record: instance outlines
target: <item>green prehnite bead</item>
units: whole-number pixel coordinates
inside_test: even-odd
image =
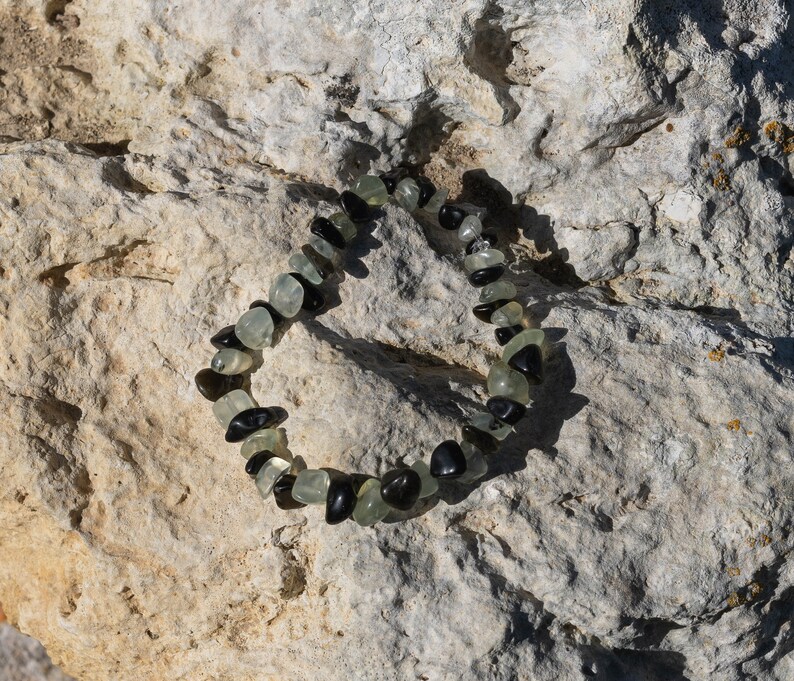
[[[534,344],[539,346],[543,345],[545,334],[541,329],[525,329],[517,334],[504,346],[502,354],[502,362],[507,363],[516,352],[527,345]]]
[[[397,186],[393,195],[395,201],[404,209],[409,212],[413,212],[417,208],[420,190],[416,182],[413,178],[404,178]]]
[[[247,347],[253,349],[262,349],[271,345],[274,326],[272,318],[268,310],[263,307],[255,307],[242,314],[235,325],[235,334],[242,343]]]
[[[504,299],[509,300],[515,297],[517,293],[516,287],[510,282],[502,280],[488,284],[481,289],[479,300],[482,303],[486,303]]]
[[[419,498],[425,498],[437,492],[439,486],[437,479],[431,475],[429,466],[421,459],[414,462],[410,467],[419,474],[422,482]]]
[[[262,467],[257,474],[255,479],[255,483],[260,495],[264,498],[270,495],[278,479],[289,471],[291,467],[291,463],[277,456],[269,459]]]
[[[357,228],[350,218],[343,212],[338,212],[333,214],[328,218],[339,230],[346,242],[350,242],[357,235]]]
[[[228,393],[216,401],[212,407],[214,415],[220,424],[224,429],[228,428],[229,424],[236,415],[243,411],[259,406],[253,398],[245,391],[241,389],[237,389]]]
[[[491,435],[498,440],[503,440],[512,432],[513,428],[509,425],[502,422],[495,418],[491,413],[485,412],[477,412],[470,418],[470,422],[475,428]]]
[[[456,480],[459,482],[468,483],[478,479],[487,473],[488,467],[485,457],[480,450],[469,442],[463,441],[461,445],[467,464],[466,472]]]
[[[330,478],[329,474],[323,470],[307,469],[299,472],[292,490],[292,498],[306,504],[320,504],[324,505],[326,503]]]
[[[303,289],[298,280],[288,274],[279,274],[275,279],[269,290],[269,302],[282,315],[287,318],[293,317],[300,311],[303,300],[304,293]]]
[[[492,365],[487,378],[487,387],[488,391],[491,396],[504,396],[523,404],[529,403],[529,384],[525,377],[520,373],[508,367],[506,363],[502,361],[497,361]]]
[[[458,238],[465,243],[470,242],[482,233],[482,224],[479,218],[473,215],[467,215],[463,220],[458,230]]]
[[[308,243],[321,255],[330,261],[335,270],[338,270],[342,262],[343,258],[342,253],[335,247],[324,239],[316,235],[312,235],[309,239]]]
[[[507,327],[517,325],[522,322],[524,315],[524,310],[521,304],[515,301],[511,301],[496,310],[491,316],[491,322],[498,327]]]
[[[449,190],[445,188],[441,188],[432,196],[428,202],[422,209],[424,211],[436,218],[440,208],[446,201],[449,194]]]
[[[364,175],[357,178],[349,190],[366,201],[368,205],[376,207],[384,205],[389,200],[389,195],[385,184],[379,177],[371,175]]]
[[[265,428],[254,432],[246,438],[241,446],[240,454],[245,458],[248,459],[255,454],[261,451],[274,451],[281,440],[281,436],[278,430],[273,428]]]
[[[382,500],[380,489],[381,486],[380,481],[374,478],[370,478],[365,481],[358,490],[356,503],[352,516],[355,522],[362,526],[370,526],[383,519],[388,514],[390,507]]]
[[[251,356],[246,353],[236,349],[224,349],[217,352],[210,361],[210,368],[218,373],[226,375],[230,375],[242,373],[251,367],[253,360]]]
[[[466,271],[471,272],[502,263],[505,259],[504,253],[497,249],[486,249],[467,256],[464,260],[464,267]]]
[[[309,282],[315,285],[321,284],[323,279],[308,257],[302,253],[295,253],[288,258],[288,263],[292,269],[304,276]]]

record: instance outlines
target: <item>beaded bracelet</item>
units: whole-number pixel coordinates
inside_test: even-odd
[[[287,261],[294,271],[277,276],[269,289],[269,301],[256,300],[235,324],[223,328],[210,339],[217,351],[208,368],[200,370],[194,379],[199,392],[213,403],[213,413],[226,432],[226,442],[242,442],[241,453],[246,460],[245,468],[264,499],[272,493],[280,509],[295,509],[311,504],[325,504],[325,522],[335,525],[350,517],[360,525],[369,526],[385,518],[391,508],[407,511],[418,501],[437,492],[440,478],[473,483],[487,472],[486,456],[495,452],[499,444],[526,413],[530,387],[543,381],[542,352],[544,332],[524,327],[524,308],[515,300],[516,286],[503,280],[505,254],[494,248],[496,235],[484,232],[478,213],[446,202],[449,190],[436,188],[426,177],[411,178],[404,169],[395,169],[379,176],[363,175],[338,197],[343,211],[311,220],[309,242]],[[487,412],[478,412],[462,427],[460,441],[446,440],[433,449],[429,465],[420,459],[410,466],[390,470],[380,478],[358,474],[347,474],[332,468],[306,469],[292,475],[293,458],[286,446],[282,425],[288,414],[281,406],[260,407],[243,388],[243,374],[251,368],[254,359],[246,350],[260,350],[272,346],[274,332],[302,310],[316,314],[325,307],[325,298],[317,287],[343,266],[343,251],[357,233],[357,226],[370,221],[373,211],[391,199],[409,212],[421,210],[446,230],[457,230],[459,239],[466,244],[464,265],[470,284],[482,290],[473,314],[480,320],[496,325],[495,337],[502,349],[502,358],[491,366],[487,379]]]

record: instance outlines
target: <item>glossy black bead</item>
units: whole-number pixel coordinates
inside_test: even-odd
[[[516,325],[508,327],[501,327],[495,330],[495,335],[497,342],[500,346],[504,346],[514,337],[519,333],[524,330],[524,327],[520,325]]]
[[[243,441],[250,434],[262,428],[269,428],[281,424],[287,417],[287,413],[282,407],[254,407],[238,413],[230,422],[225,435],[225,440],[230,443]]]
[[[320,253],[310,245],[304,245],[300,247],[303,253],[309,260],[315,268],[320,276],[323,280],[327,279],[334,271],[331,261]]]
[[[438,215],[439,224],[443,228],[449,230],[455,230],[459,228],[463,220],[468,214],[466,211],[452,204],[443,204],[439,210]]]
[[[461,476],[465,473],[467,466],[466,458],[458,442],[451,440],[447,440],[438,445],[432,453],[430,461],[430,472],[433,477],[438,478],[456,478]]]
[[[362,198],[350,191],[348,190],[342,192],[339,198],[340,205],[347,216],[355,223],[365,222],[370,219],[370,207]]]
[[[505,270],[504,265],[495,265],[493,266],[474,271],[469,275],[468,280],[474,287],[481,287],[496,281],[502,276]]]
[[[273,492],[277,506],[284,510],[293,510],[307,505],[292,498],[292,490],[297,476],[290,474],[285,474],[278,479],[273,488]]]
[[[487,323],[491,323],[491,315],[498,309],[509,302],[511,301],[507,299],[503,299],[494,301],[487,303],[481,303],[474,307],[472,311],[475,317]]]
[[[248,459],[245,465],[245,471],[251,476],[256,476],[259,471],[268,460],[276,456],[273,452],[265,450],[256,453]]]
[[[421,176],[415,180],[419,188],[419,194],[417,206],[419,208],[423,208],[437,191],[435,186],[428,178]]]
[[[400,181],[408,174],[405,168],[395,168],[378,176],[384,183],[388,194],[392,195]]]
[[[325,519],[328,524],[339,524],[352,515],[356,502],[356,494],[351,476],[331,468],[321,468],[329,473],[330,478],[326,501]]]
[[[382,476],[380,489],[381,497],[387,505],[400,510],[408,510],[415,504],[421,491],[421,477],[415,470],[408,468],[390,470]]]
[[[225,375],[218,373],[211,369],[206,368],[201,370],[195,375],[194,380],[197,388],[201,395],[207,399],[214,402],[233,390],[238,389],[243,385],[243,376],[239,374],[231,375]]]
[[[487,408],[492,415],[499,420],[509,425],[513,426],[520,421],[526,413],[527,409],[525,405],[505,397],[498,396],[489,398],[486,404]]]
[[[236,337],[234,325],[230,325],[223,328],[211,337],[210,342],[215,348],[222,349],[228,348],[237,349],[241,349],[245,347],[243,343]]]
[[[537,385],[543,382],[543,369],[542,352],[540,347],[534,344],[530,344],[520,349],[512,356],[508,362],[508,366],[518,371],[524,375],[530,385]]]
[[[480,235],[483,240],[487,241],[490,247],[493,247],[498,241],[497,237],[494,233],[490,232],[484,232]],[[470,255],[474,252],[474,248],[478,241],[477,239],[472,239],[474,240],[470,241],[465,250],[466,255]]]
[[[253,309],[257,307],[263,307],[268,311],[272,319],[274,327],[275,328],[283,324],[284,318],[269,302],[257,299],[249,305],[249,309]]]
[[[301,305],[302,308],[313,312],[317,312],[323,309],[326,304],[326,300],[322,293],[302,275],[299,273],[291,272],[288,274],[298,280],[302,287],[304,292],[303,301]]]
[[[498,441],[494,436],[471,425],[467,424],[462,427],[462,438],[476,447],[486,454],[491,454],[497,451],[499,445]]]
[[[310,232],[318,236],[337,248],[344,249],[346,245],[345,239],[333,223],[329,219],[322,217],[315,217],[310,224]]]

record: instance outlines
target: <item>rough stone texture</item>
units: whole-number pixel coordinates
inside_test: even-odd
[[[12,627],[2,621],[2,614],[0,610],[0,678],[4,681],[70,681],[70,678],[53,665],[40,643],[29,637],[21,634]]]
[[[782,0],[452,1],[444,4],[329,1],[185,3],[6,0],[0,11],[0,336],[3,342],[0,442],[0,600],[14,625],[40,639],[62,669],[80,679],[599,679],[793,679],[794,564],[791,559],[794,350],[792,319],[794,21]],[[445,485],[404,522],[326,527],[318,507],[284,512],[261,500],[191,380],[213,354],[207,339],[264,292],[308,234],[307,225],[357,173],[412,162],[457,199],[487,207],[523,302],[550,338],[546,384],[534,390],[532,411],[474,488]],[[466,283],[456,237],[389,207],[348,253],[348,272],[326,315],[293,325],[252,380],[259,403],[284,405],[291,451],[309,463],[378,474],[428,453],[484,401],[484,376],[497,351],[492,334],[469,311],[477,296]]]

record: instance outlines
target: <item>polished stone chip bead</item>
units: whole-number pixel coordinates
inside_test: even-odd
[[[473,308],[473,315],[485,323],[491,323],[492,316],[496,310],[509,302],[508,300],[497,300],[491,302],[479,304]]]
[[[292,495],[295,500],[304,504],[326,504],[330,479],[328,472],[324,470],[307,469],[299,472],[292,490]]]
[[[485,249],[467,256],[464,260],[464,267],[467,272],[471,272],[488,267],[501,264],[505,259],[504,253],[496,249]]]
[[[355,506],[352,516],[354,521],[361,526],[370,526],[383,519],[389,513],[390,507],[383,499],[381,493],[381,484],[379,480],[375,478],[369,478],[361,484],[357,490],[357,497]]]
[[[258,474],[262,467],[267,461],[276,456],[272,451],[266,450],[261,450],[252,455],[246,462],[245,466],[245,470],[250,476],[254,477]]]
[[[456,478],[462,476],[466,469],[466,460],[460,445],[455,440],[446,440],[437,446],[432,453],[430,463],[430,471],[432,476],[436,478]]]
[[[469,424],[462,426],[462,440],[469,442],[486,454],[491,454],[497,451],[499,443],[497,439],[492,435],[477,428]]]
[[[482,223],[475,215],[468,215],[463,220],[458,230],[458,237],[460,241],[467,243],[479,236],[482,232]]]
[[[302,304],[303,309],[313,312],[317,312],[325,308],[326,302],[324,295],[299,273],[291,271],[290,275],[294,277],[301,285],[304,292]]]
[[[370,207],[366,201],[351,191],[344,191],[340,194],[339,201],[341,206],[346,215],[355,223],[367,222],[370,218]]]
[[[497,361],[492,365],[487,378],[487,389],[491,396],[504,396],[524,404],[529,403],[529,385],[527,379],[520,373],[512,369],[502,361]]]
[[[500,421],[513,426],[519,422],[526,413],[527,409],[525,405],[511,399],[504,397],[491,397],[486,403],[486,407],[493,416]]]
[[[253,349],[263,349],[271,345],[274,326],[272,318],[269,312],[263,307],[256,307],[247,311],[241,315],[234,328],[237,336],[243,343],[247,347]]]
[[[314,218],[310,224],[310,232],[315,235],[323,239],[335,247],[341,249],[346,248],[346,242],[340,231],[337,228],[328,218],[318,216]]]
[[[497,328],[495,331],[495,335],[497,342],[500,346],[504,346],[525,328],[521,325],[516,325],[516,326]]]
[[[293,498],[291,493],[296,479],[295,475],[287,473],[281,476],[275,483],[273,489],[274,496],[277,506],[283,510],[292,510],[304,507],[306,504],[297,501]]]
[[[545,334],[542,329],[528,329],[521,327],[516,334],[513,335],[504,346],[502,353],[502,360],[507,363],[516,352],[527,345],[533,344],[539,347],[543,345]]]
[[[422,484],[419,496],[420,499],[430,496],[437,492],[439,486],[438,482],[431,474],[429,466],[423,460],[419,459],[414,462],[410,467],[419,474]]]
[[[257,474],[255,479],[255,483],[261,497],[265,498],[269,496],[278,480],[290,470],[292,464],[279,456],[274,456],[266,461]]]
[[[477,412],[470,418],[470,422],[473,427],[489,434],[499,441],[504,440],[513,430],[512,426],[506,423],[500,421],[488,412]]]
[[[389,195],[393,194],[399,182],[406,177],[408,171],[403,168],[394,168],[380,175],[379,178],[383,181]]]
[[[227,348],[234,349],[241,349],[245,346],[243,343],[235,333],[235,325],[230,325],[223,328],[210,338],[210,342],[212,346],[218,349],[223,349]]]
[[[213,412],[216,418],[222,427],[226,429],[234,417],[239,413],[258,406],[255,400],[245,391],[241,389],[235,389],[217,400],[213,405]]]
[[[459,229],[463,221],[468,215],[466,211],[452,204],[444,204],[439,209],[438,216],[438,220],[441,227],[450,231]]]
[[[279,274],[270,287],[269,292],[269,298],[271,303],[277,310],[280,314],[287,318],[294,317],[300,311],[303,301],[304,291],[298,280],[289,274]]]
[[[502,300],[511,300],[516,296],[517,292],[516,287],[510,282],[502,280],[484,286],[480,292],[479,302],[484,303]]]
[[[259,307],[266,309],[270,315],[275,328],[277,328],[284,323],[284,318],[269,302],[262,300],[256,300],[250,304],[249,309],[253,309]]]
[[[302,275],[310,284],[318,285],[323,282],[323,278],[310,259],[304,253],[295,253],[290,256],[287,263],[296,271]]]
[[[543,369],[542,352],[540,347],[531,343],[513,354],[507,365],[523,374],[530,385],[540,385],[543,381]]]
[[[449,189],[443,188],[436,191],[436,192],[422,209],[426,213],[437,219],[439,209],[443,206],[447,199],[449,194]]]
[[[466,255],[470,255],[475,252],[488,248],[492,248],[498,241],[497,236],[491,232],[483,232],[479,237],[470,241],[465,250]]]
[[[280,425],[287,417],[286,411],[280,407],[253,407],[238,413],[230,420],[224,440],[231,443],[243,441],[250,435],[258,430]]]
[[[347,243],[348,243],[354,239],[357,233],[357,228],[351,219],[343,212],[336,212],[329,216],[329,220],[335,225]]]
[[[487,473],[488,465],[483,452],[471,443],[465,441],[460,444],[466,460],[467,468],[465,473],[456,481],[462,483],[470,483],[480,478]]]
[[[246,353],[236,349],[224,349],[217,352],[210,361],[210,368],[219,373],[226,375],[239,374],[249,369],[253,363],[252,357]]]
[[[417,208],[420,190],[416,181],[412,178],[405,178],[398,183],[393,195],[395,202],[408,212],[413,212]]]
[[[384,182],[380,177],[371,175],[364,175],[358,177],[350,188],[350,191],[360,197],[369,205],[373,207],[379,207],[383,205],[388,201],[390,193],[387,188]]]
[[[343,261],[343,255],[341,251],[324,239],[313,234],[309,239],[309,245],[322,256],[328,260],[334,269],[339,269],[339,268]]]
[[[324,468],[329,474],[329,483],[326,501],[325,521],[329,524],[339,524],[353,514],[357,499],[351,476],[334,469]]]
[[[334,266],[330,259],[324,256],[313,247],[307,244],[300,247],[304,256],[307,258],[317,271],[323,280],[327,279],[334,271]]]
[[[428,178],[421,176],[416,178],[416,182],[418,186],[419,190],[417,205],[417,207],[421,209],[425,207],[436,192],[436,187]]]
[[[243,383],[243,378],[240,374],[230,375],[220,374],[209,368],[201,369],[195,376],[194,380],[197,388],[201,395],[210,401],[214,402],[228,393],[241,387]]]
[[[515,301],[510,301],[495,311],[491,318],[491,323],[499,327],[508,327],[518,325],[521,323],[524,317],[524,310],[522,305]]]
[[[476,287],[481,287],[496,281],[502,276],[505,270],[504,265],[496,265],[494,266],[478,270],[471,273],[468,277],[469,283]]]
[[[249,458],[262,450],[274,451],[282,441],[282,436],[278,430],[274,428],[262,428],[246,437],[241,446],[240,453],[244,458]]]
[[[394,508],[401,510],[408,510],[415,504],[421,491],[422,483],[420,475],[414,470],[410,468],[403,468],[390,470],[381,477],[381,496],[385,503]]]

